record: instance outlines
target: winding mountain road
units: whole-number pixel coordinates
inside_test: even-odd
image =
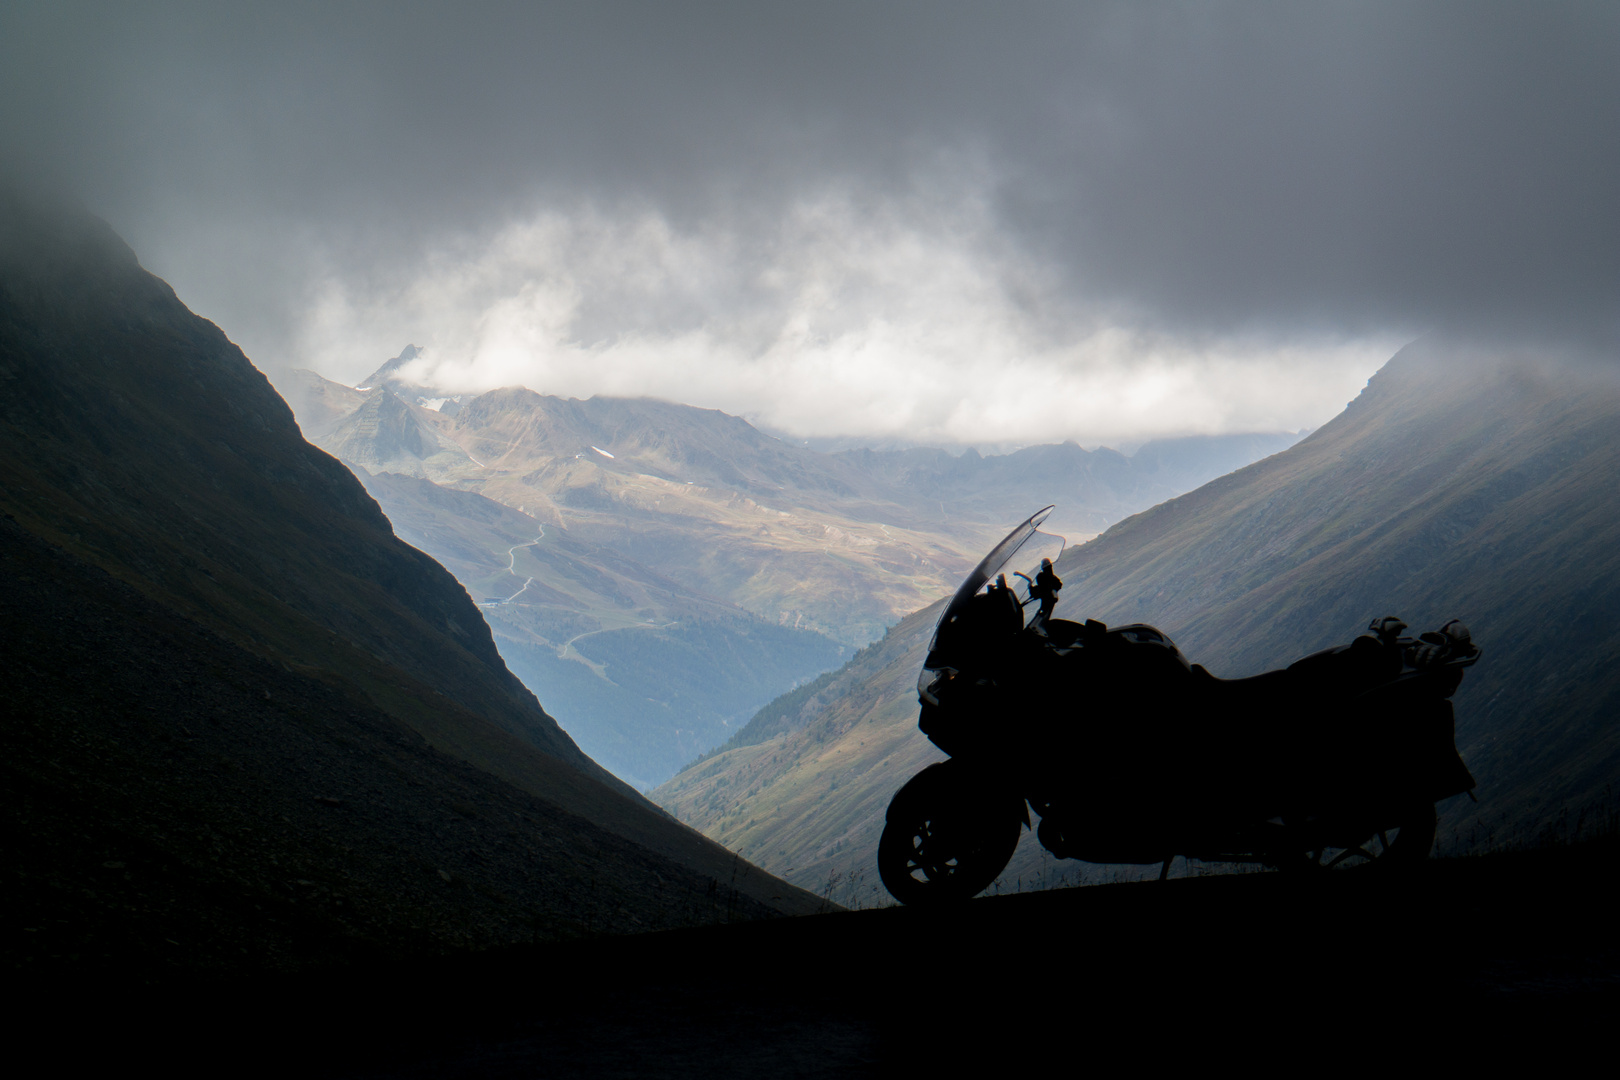
[[[515,552],[520,549],[535,546],[545,538],[544,525],[539,524],[539,533],[535,540],[522,544],[515,545],[509,548],[509,565],[507,570],[513,577],[517,577],[515,570]],[[478,605],[482,607],[490,607],[512,603],[527,590],[533,581],[534,577],[527,577],[518,591],[500,601],[485,601]]]

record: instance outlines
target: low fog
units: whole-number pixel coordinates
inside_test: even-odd
[[[352,384],[409,342],[425,347],[419,379],[466,392],[517,383],[558,395],[648,394],[738,413],[792,435],[935,443],[1130,442],[1161,435],[1295,429],[1323,423],[1406,340],[1437,332],[1519,342],[1574,338],[1611,352],[1620,325],[1620,9],[1610,5],[1522,5],[630,4],[576,5],[281,5],[229,12],[210,5],[13,5],[0,15],[0,148],[13,168],[72,192],[113,224],[194,309],[219,323],[271,377],[300,366]]]

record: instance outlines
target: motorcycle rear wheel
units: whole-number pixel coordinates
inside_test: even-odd
[[[952,790],[950,785],[935,783],[893,802],[878,847],[878,870],[887,889],[899,902],[911,906],[932,906],[969,900],[993,883],[1010,860],[1020,836],[1022,822],[1018,817],[995,812],[995,808]]]
[[[1438,822],[1436,808],[1432,802],[1416,802],[1400,816],[1401,824],[1395,828],[1377,831],[1355,848],[1326,848],[1305,852],[1295,857],[1278,861],[1279,868],[1313,871],[1343,867],[1380,866],[1387,872],[1411,868],[1426,861],[1435,843]]]

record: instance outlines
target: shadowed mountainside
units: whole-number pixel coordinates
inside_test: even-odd
[[[741,867],[729,853],[674,822],[581,753],[505,666],[475,605],[444,568],[394,537],[389,523],[346,468],[302,439],[285,403],[215,326],[191,314],[104,224],[80,212],[40,209],[9,193],[0,198],[0,459],[6,564],[18,580],[5,608],[8,691],[23,705],[3,733],[14,824],[59,841],[15,847],[8,900],[26,907],[104,910],[119,903],[80,879],[85,868],[129,860],[101,857],[98,836],[111,830],[173,874],[211,881],[212,901],[249,936],[260,932],[260,885],[295,876],[257,830],[274,834],[280,821],[320,841],[310,859],[341,878],[336,852],[413,862],[409,829],[445,830],[444,820],[389,834],[390,806],[425,823],[449,807],[502,822],[509,845],[472,846],[478,871],[463,879],[507,905],[476,941],[533,935],[534,907],[516,885],[531,873],[591,878],[600,894],[646,878],[649,867],[684,867],[671,891],[627,889],[614,917],[654,925],[727,880],[779,910],[809,910],[814,900]],[[456,897],[396,918],[333,890],[363,924],[351,937],[376,939],[411,924],[438,947],[462,941],[461,917],[478,922]],[[366,804],[386,839],[362,845],[331,824],[306,821],[313,799]],[[537,872],[521,838],[524,813],[557,840],[548,869]],[[549,917],[566,921],[597,902],[558,888]],[[497,812],[467,791],[522,809]],[[240,772],[221,783],[197,768]],[[447,832],[434,859],[451,864]],[[381,895],[390,870],[368,879]],[[131,932],[157,933],[136,917]]]
[[[100,223],[30,214],[14,204],[4,208],[0,271],[6,276],[3,348],[5,507],[25,529],[124,579],[212,630],[285,664],[353,680],[409,722],[432,726],[434,692],[597,779],[606,778],[539,709],[532,695],[506,671],[486,626],[456,581],[422,553],[398,542],[375,504],[342,465],[303,441],[285,403],[217,328],[187,311],[165,284],[142,271],[129,249]],[[426,694],[399,694],[393,670],[410,671]]]
[[[309,678],[239,647],[106,574],[29,535],[9,519],[0,521],[0,675],[9,687],[0,768],[5,963],[15,978],[161,978],[189,970],[224,974],[350,964],[528,941],[563,939],[768,916],[795,901],[785,886],[722,854],[705,872],[651,850],[558,805],[569,793],[559,785],[550,799],[501,780],[441,750],[341,682]]]
[[[1342,415],[1293,448],[1129,519],[1063,556],[1060,618],[1152,623],[1171,635],[1191,658],[1226,678],[1254,674],[1354,637],[1374,618],[1397,613],[1422,630],[1462,616],[1485,651],[1456,696],[1458,746],[1480,784],[1478,806],[1459,799],[1444,808],[1440,846],[1458,851],[1526,837],[1567,809],[1572,818],[1600,798],[1620,767],[1620,667],[1620,509],[1610,491],[1620,468],[1620,387],[1603,367],[1418,343],[1395,356]],[[906,620],[813,693],[772,703],[723,750],[650,793],[678,816],[790,879],[819,890],[835,875],[850,888],[834,894],[851,903],[883,898],[872,870],[886,802],[910,774],[940,755],[916,728],[915,678],[939,603]],[[1053,862],[1026,833],[1002,887],[1075,879],[1079,864]],[[1085,687],[1076,687],[1077,709],[1085,710]]]

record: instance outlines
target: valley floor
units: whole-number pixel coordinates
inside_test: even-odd
[[[246,984],[59,987],[35,996],[36,1022],[17,1025],[65,1066],[77,1058],[164,1062],[175,1072],[270,1071],[369,1077],[888,1076],[986,1062],[1005,1075],[1039,1074],[1054,1060],[1071,1069],[1105,1058],[1266,1061],[1302,1050],[1310,1060],[1379,1061],[1394,1048],[1441,1050],[1458,1063],[1518,1045],[1557,1054],[1605,1039],[1620,996],[1620,932],[1610,914],[1618,872],[1613,846],[1434,861],[1412,880],[1354,871],[1307,880],[1268,874],[1132,883],[981,899],[948,914],[891,908],[466,954],[421,965],[338,969]]]

